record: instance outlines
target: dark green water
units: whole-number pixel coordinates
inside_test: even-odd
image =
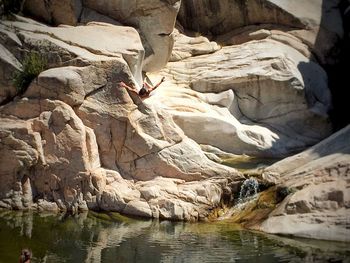
[[[145,221],[125,218],[116,214],[109,215],[90,213],[71,216],[4,211],[0,212],[0,263],[18,262],[18,256],[22,248],[31,248],[34,258],[32,262],[45,262],[49,263],[64,262],[85,263],[100,262],[196,262],[202,263],[211,262],[217,263],[222,262],[350,262],[350,251],[349,244],[301,239],[294,239],[252,232],[238,228],[228,222],[206,223],[189,223],[162,221]]]

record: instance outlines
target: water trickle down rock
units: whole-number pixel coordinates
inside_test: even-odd
[[[239,197],[238,201],[239,203],[245,200],[249,197],[252,197],[256,195],[258,191],[259,187],[259,185],[258,181],[254,178],[248,178],[250,179],[246,179],[241,186]]]

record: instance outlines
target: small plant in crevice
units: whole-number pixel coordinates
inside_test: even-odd
[[[32,81],[34,79],[43,71],[47,68],[46,67],[47,63],[45,59],[37,53],[33,52],[29,52],[24,58],[22,62],[22,71],[17,72],[14,76],[13,81],[15,86],[17,90],[17,94],[23,94],[26,90]]]

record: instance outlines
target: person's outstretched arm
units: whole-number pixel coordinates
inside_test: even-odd
[[[127,88],[129,90],[137,94],[138,94],[138,93],[137,89],[134,88],[127,85],[123,82],[120,82],[119,85],[121,87]]]
[[[150,92],[154,90],[158,87],[159,87],[161,83],[165,81],[165,77],[162,77],[162,78],[158,84],[157,84],[153,87],[149,85],[149,84],[145,82],[145,84],[148,88],[148,89]]]

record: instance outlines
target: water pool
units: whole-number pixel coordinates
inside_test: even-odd
[[[64,262],[84,262],[88,263],[97,262],[200,262],[198,263],[217,262],[350,262],[350,251],[349,244],[337,242],[331,242],[303,239],[290,238],[248,231],[226,221],[206,223],[191,223],[133,219],[121,216],[116,213],[85,213],[77,215],[72,215],[25,212],[0,211],[0,263],[18,262],[19,255],[22,248],[30,248],[33,254],[33,262],[45,262],[49,263]]]

